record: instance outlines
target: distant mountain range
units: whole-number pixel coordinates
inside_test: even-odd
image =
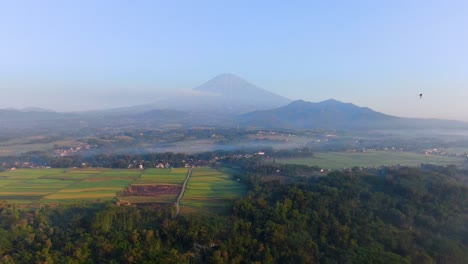
[[[307,102],[302,100],[294,101],[286,106],[269,110],[260,111],[256,111],[242,115],[238,118],[238,122],[243,126],[252,127],[275,128],[304,129],[344,129],[348,130],[359,129],[399,129],[444,128],[468,128],[468,123],[448,120],[409,118],[404,118],[387,115],[373,110],[366,107],[360,107],[350,103],[344,103],[333,99],[330,99],[319,103]]]
[[[275,94],[254,85],[233,74],[221,74],[192,90],[193,94],[174,97],[163,98],[152,104],[106,110],[75,113],[59,113],[48,110],[31,108],[20,110],[5,109],[0,111],[0,128],[9,130],[14,129],[58,129],[99,128],[103,127],[112,128],[146,127],[144,128],[171,126],[213,126],[232,127],[236,126],[262,128],[309,129],[340,129],[344,130],[377,129],[415,129],[420,128],[429,129],[468,129],[468,123],[456,121],[432,119],[402,118],[388,115],[374,111],[366,107],[360,107],[350,103],[345,103],[332,99],[316,103],[300,100],[291,102],[288,98]]]
[[[240,123],[245,126],[253,126],[279,128],[285,128],[308,129],[316,128],[333,129],[347,129],[369,127],[396,120],[398,118],[380,113],[364,107],[359,107],[349,103],[343,103],[333,99],[330,99],[325,101],[317,103],[307,102],[302,100],[294,101],[286,106],[274,109],[262,111],[256,111],[242,115],[239,119]]]

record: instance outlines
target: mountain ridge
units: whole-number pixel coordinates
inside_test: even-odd
[[[448,128],[468,128],[468,123],[458,121],[434,119],[410,118],[406,118],[389,115],[375,111],[367,107],[363,107],[357,106],[351,103],[344,103],[331,98],[317,103],[298,100],[292,102],[286,106],[268,110],[250,112],[239,116],[237,120],[239,124],[248,127],[278,128],[301,129],[367,129],[430,128],[441,126]]]
[[[38,108],[27,108],[22,110],[10,109],[0,109],[0,127],[9,128],[14,126],[23,127],[46,127],[51,125],[55,127],[68,125],[77,127],[90,126],[97,127],[101,126],[116,127],[133,125],[162,126],[169,123],[184,126],[216,126],[231,127],[239,125],[247,127],[300,129],[373,129],[426,128],[457,128],[468,129],[468,122],[437,119],[408,118],[398,117],[375,111],[367,107],[358,106],[351,103],[344,103],[332,98],[317,103],[300,100],[294,101],[261,88],[249,82],[234,74],[223,73],[193,88],[194,93],[188,95],[162,99],[156,103],[110,109],[78,112],[54,112]]]

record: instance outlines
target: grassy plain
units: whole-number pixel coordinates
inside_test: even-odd
[[[204,167],[206,168],[193,168],[192,175],[187,185],[186,191],[181,201],[181,213],[188,213],[205,209],[207,210],[222,211],[232,204],[233,200],[244,195],[246,192],[246,187],[242,184],[232,179],[229,175],[211,168]]]
[[[433,155],[426,156],[423,154],[408,152],[380,151],[368,151],[366,152],[323,152],[315,153],[313,157],[301,158],[276,159],[277,163],[298,164],[313,166],[317,166],[324,169],[337,169],[350,168],[355,166],[362,167],[376,167],[384,165],[389,166],[393,165],[418,166],[423,163],[428,164],[441,165],[458,164],[463,160],[458,157],[441,156]]]

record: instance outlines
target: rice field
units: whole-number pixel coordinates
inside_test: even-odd
[[[233,200],[242,196],[246,193],[246,187],[242,184],[232,179],[230,175],[224,173],[211,168],[194,168],[190,179],[188,182],[186,190],[181,202],[181,212],[184,213],[196,212],[205,209],[215,211],[221,211],[225,210],[232,205]]]
[[[138,170],[125,170],[97,169],[94,168],[90,169],[22,169],[0,172],[0,200],[4,200],[11,203],[36,205],[41,204],[46,204],[67,203],[81,201],[100,201],[111,200],[116,196],[118,192],[124,189],[133,182],[138,179],[142,172]]]
[[[182,185],[186,177],[188,170],[187,168],[176,168],[172,169],[146,169],[139,179],[134,184],[167,184]]]
[[[355,166],[362,167],[373,167],[398,165],[407,166],[418,166],[423,163],[425,164],[444,165],[457,164],[461,162],[463,158],[457,157],[431,155],[427,155],[409,152],[379,151],[369,151],[367,152],[323,152],[315,153],[313,157],[284,159],[276,159],[277,163],[298,164],[312,166],[317,166],[324,169],[337,169],[350,168]]]
[[[89,202],[120,201],[126,204],[153,204],[157,206],[164,206],[173,205],[179,194],[188,172],[188,168],[174,169],[151,169],[139,170],[133,169],[119,170],[91,168],[87,169],[22,169],[0,172],[0,199],[12,203],[27,206],[38,206],[48,204],[52,205],[82,202]],[[194,168],[181,202],[181,213],[187,213],[205,211],[224,211],[232,204],[233,200],[245,194],[247,187],[232,179],[228,174],[209,168]]]
[[[158,195],[158,197],[148,196],[138,196],[120,197],[121,202],[122,201],[127,201],[132,204],[161,204],[172,205],[176,199],[178,195],[171,195],[173,194],[166,195],[162,194],[164,195]]]

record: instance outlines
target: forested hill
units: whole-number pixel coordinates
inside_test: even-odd
[[[187,215],[173,219],[173,209],[148,209],[133,207],[118,207],[111,204],[88,206],[46,207],[31,211],[19,209],[4,203],[0,204],[0,263],[354,263],[465,263],[468,258],[468,203],[467,172],[451,167],[424,166],[419,169],[408,168],[336,173],[317,178],[306,174],[315,174],[315,168],[300,166],[245,164],[236,163],[231,165],[246,169],[237,176],[252,187],[248,196],[236,202],[230,215]],[[276,173],[282,174],[289,181],[277,181]],[[292,176],[301,173],[302,177]]]

